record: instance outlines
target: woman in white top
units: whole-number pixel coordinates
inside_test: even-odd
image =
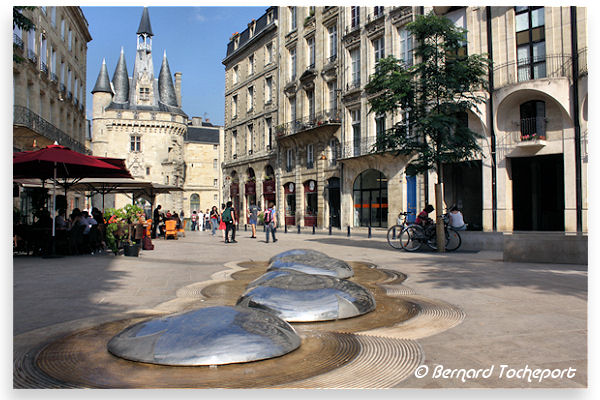
[[[464,222],[463,216],[456,206],[454,206],[450,209],[449,216],[449,224],[451,228],[455,230],[460,231],[466,230],[466,225]]]

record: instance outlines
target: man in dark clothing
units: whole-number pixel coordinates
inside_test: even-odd
[[[161,205],[158,205],[155,209],[153,213],[153,222],[152,220],[153,226],[151,238],[154,239],[157,237],[157,232],[159,224],[160,218],[160,213]]]
[[[232,202],[230,200],[222,214],[222,221],[226,224],[225,235],[225,243],[230,243],[229,238],[229,232],[232,231],[231,243],[237,243],[235,239],[235,223],[236,225],[235,211],[232,206]]]

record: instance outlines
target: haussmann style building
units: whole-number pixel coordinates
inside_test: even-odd
[[[377,136],[403,118],[402,110],[394,115],[379,116],[369,113],[369,99],[363,89],[380,58],[392,55],[410,66],[417,62],[413,50],[417,46],[406,27],[418,15],[431,12],[444,16],[468,31],[464,54],[487,54],[494,64],[488,75],[489,88],[484,92],[486,103],[463,117],[471,129],[482,135],[479,158],[443,166],[445,206],[457,205],[462,210],[470,229],[488,231],[587,231],[587,10],[583,7],[420,7],[416,6],[368,7],[271,7],[245,30],[230,37],[225,60],[226,76],[223,197],[232,199],[243,215],[251,202],[276,198],[280,226],[353,227],[389,227],[401,211],[419,212],[427,203],[434,203],[435,172],[417,176],[406,176],[405,168],[411,159],[389,152],[373,152]]]

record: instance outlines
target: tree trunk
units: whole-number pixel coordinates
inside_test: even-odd
[[[435,190],[436,228],[437,252],[445,252],[445,243],[446,241],[444,229],[443,212],[443,197],[442,184],[438,182],[435,185]]]

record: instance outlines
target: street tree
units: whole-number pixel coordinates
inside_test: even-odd
[[[414,65],[391,56],[382,59],[377,63],[375,71],[365,88],[369,98],[370,111],[378,116],[395,115],[402,119],[378,137],[373,151],[395,151],[397,155],[410,156],[411,160],[406,169],[408,176],[435,170],[437,174],[437,181],[435,185],[436,231],[438,251],[443,252],[445,248],[443,216],[442,164],[474,159],[481,151],[478,140],[481,136],[469,128],[466,119],[468,111],[474,112],[479,104],[485,102],[486,75],[489,61],[482,55],[466,55],[467,31],[454,25],[449,19],[431,13],[419,16],[406,26],[415,41],[414,55],[416,61]]]

